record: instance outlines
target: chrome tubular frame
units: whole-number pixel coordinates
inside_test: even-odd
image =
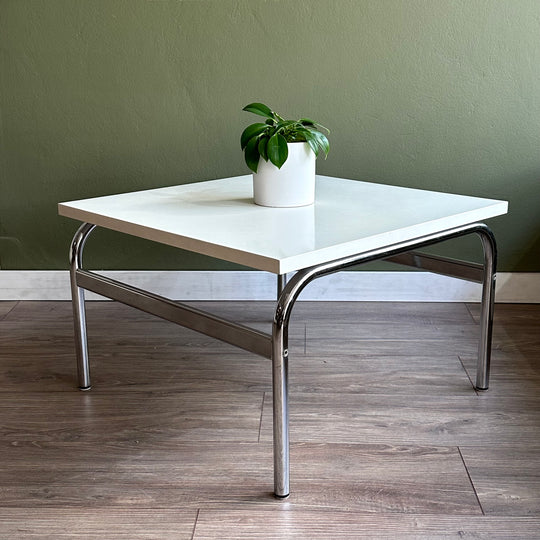
[[[479,391],[488,389],[490,362],[495,284],[496,256],[496,244],[493,234],[487,226],[481,223],[468,225],[379,249],[316,265],[296,272],[288,282],[286,274],[278,275],[278,298],[271,335],[247,327],[191,307],[82,269],[82,254],[86,240],[96,226],[85,223],[77,231],[72,242],[70,253],[70,269],[76,344],[79,387],[83,390],[90,390],[90,375],[87,344],[84,290],[87,289],[247,350],[272,360],[273,413],[274,492],[277,497],[283,498],[289,495],[288,344],[288,328],[292,309],[301,291],[312,281],[320,277],[375,260],[385,260],[475,282],[482,283],[482,296],[476,386]],[[477,234],[481,240],[484,257],[483,265],[434,256],[411,251],[470,234]]]
[[[77,358],[79,388],[86,391],[91,388],[86,326],[84,290],[88,290],[175,323],[270,359],[272,352],[271,337],[267,334],[246,326],[213,315],[189,306],[168,299],[92,272],[82,270],[82,255],[87,238],[96,227],[85,223],[77,231],[71,244],[70,257],[70,272]]]
[[[289,445],[288,422],[288,356],[287,331],[292,309],[301,291],[313,280],[360,264],[382,259],[392,259],[411,250],[430,246],[446,240],[475,233],[480,236],[484,252],[484,265],[481,274],[473,271],[471,276],[469,263],[415,253],[407,262],[417,267],[425,260],[437,260],[437,273],[483,282],[481,318],[481,333],[478,358],[476,388],[482,390],[488,389],[491,346],[496,260],[496,246],[493,234],[485,224],[477,223],[394,245],[390,247],[376,250],[313,266],[299,271],[289,280],[278,301],[273,326],[273,388],[274,462],[275,494],[279,497],[286,497],[289,493]],[[402,264],[406,259],[399,259]]]
[[[79,386],[80,390],[89,390],[91,387],[90,378],[86,324],[86,317],[84,289],[77,284],[77,273],[82,267],[82,257],[85,243],[88,237],[95,228],[95,225],[84,223],[77,231],[73,239],[70,249],[69,257],[70,263],[70,275],[75,338],[76,344],[77,365]]]

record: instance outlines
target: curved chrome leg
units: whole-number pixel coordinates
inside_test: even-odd
[[[91,388],[89,366],[87,341],[85,307],[84,290],[77,286],[77,278],[76,273],[82,266],[82,255],[85,243],[89,235],[94,230],[95,225],[84,223],[78,230],[74,236],[70,249],[70,273],[72,300],[74,323],[77,361],[78,379],[79,388],[82,390],[88,390]]]
[[[497,255],[495,238],[490,229],[486,226],[476,231],[482,242],[484,257],[482,291],[481,310],[480,327],[481,327],[478,353],[476,383],[476,390],[487,390],[489,385],[489,378],[491,354],[492,333],[494,306],[496,273],[496,261]]]
[[[476,388],[487,390],[489,375],[496,263],[496,245],[492,232],[485,224],[475,223],[444,232],[427,236],[420,240],[411,241],[318,265],[298,271],[287,283],[278,300],[273,326],[272,341],[274,428],[274,489],[276,497],[286,497],[289,493],[289,443],[288,420],[288,365],[287,336],[289,320],[293,306],[299,294],[308,283],[318,278],[356,265],[406,252],[413,248],[417,249],[435,244],[441,241],[474,233],[480,236],[484,251],[482,312]]]
[[[284,498],[289,495],[289,442],[288,419],[288,320],[281,317],[282,311],[279,304],[273,323],[272,340],[272,370],[273,392],[273,431],[274,465],[274,492],[277,497]]]

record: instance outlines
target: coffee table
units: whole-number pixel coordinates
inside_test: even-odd
[[[274,494],[281,498],[289,496],[288,363],[288,328],[291,312],[300,292],[314,279],[370,261],[385,260],[483,284],[476,384],[478,390],[488,389],[495,284],[496,246],[493,234],[481,221],[507,212],[507,202],[322,176],[316,178],[316,202],[313,206],[294,208],[269,208],[253,205],[251,179],[248,175],[69,202],[59,204],[59,214],[83,222],[73,238],[70,253],[72,299],[74,315],[79,386],[81,390],[91,389],[85,315],[84,291],[89,290],[242,348],[272,360],[274,483]],[[102,227],[273,273],[278,276],[278,296],[271,333],[266,333],[83,269],[82,256],[86,240],[96,226]],[[483,265],[426,254],[416,250],[450,239],[472,234],[479,236],[483,250]]]

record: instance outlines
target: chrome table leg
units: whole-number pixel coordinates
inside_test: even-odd
[[[289,440],[288,397],[288,321],[281,317],[281,311],[278,306],[273,324],[272,339],[272,373],[273,395],[273,443],[274,465],[274,492],[277,498],[286,498],[289,494]]]
[[[478,352],[476,383],[476,390],[487,390],[489,386],[489,379],[491,355],[492,334],[496,276],[496,258],[497,256],[495,240],[492,232],[486,227],[477,231],[482,242],[484,257],[481,306],[480,329],[480,336]]]
[[[94,230],[95,225],[84,223],[78,230],[74,236],[70,250],[70,275],[73,313],[74,320],[75,340],[77,361],[78,381],[80,390],[87,390],[91,389],[87,340],[84,289],[77,285],[77,270],[82,267],[82,255],[85,242],[89,235]]]

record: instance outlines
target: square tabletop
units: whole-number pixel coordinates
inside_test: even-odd
[[[150,240],[278,274],[282,274],[310,266],[429,235],[507,213],[507,202],[503,201],[321,176],[316,177],[316,199],[314,205],[294,208],[273,208],[258,206],[253,203],[252,176],[241,176],[62,203],[58,205],[60,215]]]

